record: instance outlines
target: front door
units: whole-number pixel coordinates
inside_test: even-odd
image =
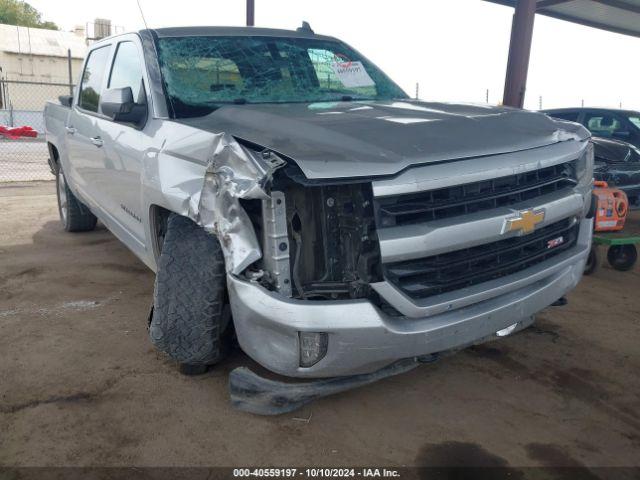
[[[97,120],[99,134],[103,143],[103,153],[99,183],[104,186],[102,202],[107,213],[115,219],[124,230],[124,234],[133,237],[140,247],[144,244],[145,234],[143,222],[141,176],[147,141],[147,137],[142,130],[144,125],[133,125],[102,118]],[[116,47],[113,62],[107,84],[107,89],[122,88],[131,88],[135,102],[139,105],[148,105],[143,79],[143,68],[141,46],[133,39],[119,42]]]

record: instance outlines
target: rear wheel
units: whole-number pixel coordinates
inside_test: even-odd
[[[221,247],[216,237],[210,234],[186,217],[171,214],[167,221],[166,231],[158,264],[154,293],[154,306],[149,332],[152,343],[179,363],[181,372],[187,375],[204,373],[208,366],[220,362],[226,355],[231,339],[230,311],[226,298],[226,275]]]
[[[85,205],[79,201],[69,188],[61,168],[58,168],[56,179],[56,184],[58,208],[61,221],[65,230],[69,232],[77,232],[90,231],[94,229],[98,220]]]
[[[607,258],[610,265],[615,269],[621,271],[627,271],[633,268],[637,260],[637,251],[635,245],[631,244],[626,245],[613,245],[608,249]]]

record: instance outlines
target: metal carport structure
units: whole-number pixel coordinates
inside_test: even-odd
[[[503,104],[522,108],[524,102],[534,23],[536,13],[571,22],[629,36],[640,37],[640,0],[484,0],[494,3],[515,8],[514,12],[503,98]],[[255,0],[246,0],[246,26],[253,26],[255,22]]]
[[[522,108],[524,101],[534,22],[536,13],[563,20],[612,32],[631,36],[640,37],[640,0],[484,0],[490,2],[515,8],[513,19],[509,52],[503,99],[503,104],[516,107]]]

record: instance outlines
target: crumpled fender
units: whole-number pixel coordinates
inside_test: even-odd
[[[251,264],[261,258],[261,250],[251,220],[240,203],[240,199],[268,199],[267,188],[274,171],[286,162],[271,152],[260,153],[252,151],[241,145],[230,134],[222,133],[214,138],[196,211],[191,211],[190,216],[206,230],[218,237],[224,254],[227,273],[239,274]]]
[[[158,134],[166,137],[160,149],[147,151],[144,180],[145,196],[151,205],[158,205],[172,212],[188,217],[219,239],[225,259],[227,273],[238,274],[263,256],[252,222],[240,203],[240,199],[268,199],[272,175],[278,168],[285,165],[285,161],[271,151],[258,152],[244,146],[228,133],[214,134],[167,121]]]

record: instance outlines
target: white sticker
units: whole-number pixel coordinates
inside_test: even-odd
[[[334,62],[331,66],[332,70],[343,85],[348,88],[373,86],[374,82],[369,75],[360,61],[348,62]]]

